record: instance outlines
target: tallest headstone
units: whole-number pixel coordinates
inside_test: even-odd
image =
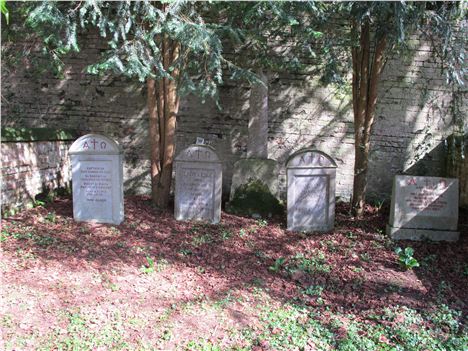
[[[252,85],[250,99],[248,134],[247,157],[250,158],[267,159],[268,155],[267,145],[268,141],[268,80],[267,76],[264,72],[260,71],[256,73],[258,74],[261,82]]]
[[[120,224],[124,218],[123,191],[123,153],[121,147],[114,141],[102,135],[92,134],[88,134],[77,139],[72,145],[69,152],[71,158],[72,168],[73,212],[75,221],[85,221],[115,224]]]

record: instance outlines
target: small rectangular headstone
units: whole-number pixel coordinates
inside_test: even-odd
[[[71,159],[72,169],[73,212],[75,221],[85,221],[115,224],[120,224],[124,218],[123,191],[123,169],[122,150],[118,144],[105,136],[93,134],[88,134],[76,140],[72,145],[69,151]]]
[[[175,218],[178,220],[201,220],[216,223],[220,222],[221,207],[222,165],[212,147],[205,145],[191,145],[177,156],[175,160],[176,173],[175,178]]]
[[[459,232],[457,231],[458,219],[458,202],[459,196],[457,179],[433,177],[396,175],[394,179],[392,194],[391,209],[389,224],[387,227],[387,232],[393,239],[400,240],[421,240],[426,239],[438,241],[442,240],[447,241],[456,241],[459,237]]]

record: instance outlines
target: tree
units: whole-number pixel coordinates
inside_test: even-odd
[[[36,33],[42,37],[50,55],[60,65],[62,56],[74,51],[79,51],[80,33],[93,28],[104,38],[108,39],[108,48],[105,52],[101,61],[88,67],[88,72],[94,74],[110,71],[145,82],[147,86],[147,103],[149,115],[149,134],[151,154],[152,201],[161,208],[167,207],[169,197],[175,148],[175,132],[180,96],[191,93],[198,94],[202,100],[208,97],[215,97],[217,93],[217,86],[223,82],[223,69],[228,69],[233,75],[243,77],[254,77],[249,72],[238,68],[223,57],[222,52],[221,35],[231,30],[201,14],[209,14],[209,4],[204,2],[190,2],[176,1],[170,3],[141,1],[129,2],[97,2],[93,1],[68,3],[51,1],[42,3],[31,9],[26,22]]]
[[[190,93],[198,94],[202,100],[210,97],[217,98],[217,86],[223,83],[223,73],[230,72],[230,79],[243,79],[260,84],[264,84],[250,71],[263,67],[278,66],[278,62],[285,59],[283,54],[271,55],[265,34],[280,35],[286,26],[290,27],[300,23],[288,13],[298,14],[293,8],[302,9],[293,3],[255,2],[242,4],[227,2],[216,3],[175,1],[170,3],[141,1],[129,2],[102,2],[88,1],[72,3],[45,2],[32,8],[26,23],[42,37],[49,53],[60,68],[62,56],[79,49],[80,32],[95,28],[103,38],[109,38],[109,45],[102,60],[88,67],[88,72],[94,74],[111,71],[146,82],[151,158],[152,197],[155,204],[162,208],[167,207],[172,176],[172,167],[174,156],[176,123],[180,97]],[[235,56],[223,57],[223,48],[226,44],[235,50]],[[239,59],[248,50],[248,59]],[[265,23],[260,28],[258,23]]]
[[[88,71],[95,74],[111,71],[138,79],[147,85],[151,155],[152,200],[160,207],[165,207],[168,201],[175,147],[174,142],[177,116],[180,96],[191,93],[199,95],[202,100],[217,96],[217,86],[222,83],[227,71],[232,79],[244,78],[263,85],[251,71],[287,69],[304,69],[305,65],[300,59],[311,55],[324,72],[324,82],[345,82],[347,67],[352,69],[352,90],[355,127],[355,170],[352,203],[354,215],[362,215],[365,196],[370,143],[377,101],[378,83],[390,49],[404,48],[408,32],[419,29],[431,37],[437,33],[441,56],[452,81],[463,81],[465,72],[463,52],[465,46],[457,44],[467,34],[456,35],[456,27],[463,18],[466,3],[346,2],[321,3],[309,2],[250,2],[242,3],[220,2],[216,3],[175,1],[171,3],[141,1],[129,2],[47,2],[31,5],[27,23],[43,39],[50,55],[60,68],[62,55],[79,50],[79,33],[94,28],[109,44],[101,61],[89,66]],[[233,55],[226,55],[222,52],[226,46],[233,49]],[[271,50],[275,45],[284,51]]]
[[[466,3],[462,2],[458,3],[451,2],[437,3],[415,2],[348,2],[330,3],[324,12],[328,14],[322,23],[325,33],[324,44],[328,47],[325,68],[325,77],[342,83],[347,78],[342,78],[347,71],[343,63],[352,62],[352,95],[355,137],[355,154],[354,177],[352,200],[352,211],[355,216],[362,216],[364,208],[371,137],[377,103],[377,89],[385,63],[390,51],[405,49],[409,34],[418,31],[431,40],[442,63],[446,69],[448,81],[462,86],[466,70],[464,55],[467,35],[466,28],[461,22],[464,18]],[[348,57],[343,58],[342,47],[349,47]],[[326,22],[339,24],[337,27]]]

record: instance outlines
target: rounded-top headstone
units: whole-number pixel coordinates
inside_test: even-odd
[[[335,161],[329,156],[323,152],[308,148],[300,150],[289,157],[286,164],[287,168],[337,168]]]
[[[204,145],[194,144],[196,145],[191,145],[185,149],[181,152],[179,154],[175,159],[176,161],[180,161],[209,162],[216,162],[216,163],[220,162],[219,158],[215,152],[214,148],[208,145]]]
[[[175,215],[176,220],[201,220],[216,223],[220,222],[221,208],[222,168],[222,163],[211,146],[195,144],[188,147],[181,152],[175,159]]]
[[[96,134],[87,134],[77,139],[71,146],[69,150],[69,155],[93,155],[97,154],[108,155],[117,155],[122,154],[123,151],[121,146],[116,142],[105,136]]]
[[[294,231],[304,231],[308,232],[317,231],[327,231],[332,230],[334,226],[335,208],[335,181],[337,165],[331,157],[320,151],[308,148],[295,152],[287,161],[287,180],[288,184],[287,197],[287,209],[288,213],[287,222],[288,229]]]
[[[118,143],[105,136],[96,134],[88,134],[77,139],[72,145],[69,150],[72,166],[73,212],[75,221],[86,221],[115,224],[120,224],[124,218],[123,185],[123,152]]]

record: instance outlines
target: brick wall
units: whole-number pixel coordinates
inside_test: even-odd
[[[33,205],[36,195],[49,190],[53,189],[70,187],[71,175],[70,163],[68,155],[68,150],[71,145],[72,141],[60,141],[6,142],[2,142],[1,146],[2,162],[1,166],[2,186],[2,211],[3,213],[11,209],[19,209]]]
[[[147,130],[146,89],[144,84],[113,76],[96,77],[86,74],[84,68],[98,57],[104,44],[90,34],[85,48],[79,53],[67,59],[64,79],[58,79],[49,74],[35,75],[27,59],[21,64],[2,70],[2,95],[5,101],[2,105],[2,126],[13,126],[75,128],[82,134],[91,132],[104,134],[119,141],[124,146],[124,183],[127,193],[149,193],[149,154]],[[451,92],[445,87],[444,80],[432,55],[430,47],[415,38],[411,54],[404,57],[392,57],[387,63],[379,90],[379,101],[373,139],[369,175],[369,194],[387,198],[391,191],[391,181],[394,174],[400,172],[438,176],[443,174],[443,150],[439,145],[450,133],[451,118],[450,111]],[[349,96],[332,88],[321,87],[316,77],[304,75],[281,75],[271,75],[269,102],[270,110],[268,154],[282,165],[290,154],[304,147],[314,147],[331,155],[337,162],[337,194],[348,199],[352,189],[354,146],[351,102]],[[191,95],[181,101],[176,140],[178,150],[185,148],[198,136],[203,137],[214,147],[223,161],[223,190],[228,191],[231,180],[233,162],[246,156],[249,88],[245,85],[228,83],[220,88],[221,111],[211,102],[203,104]],[[280,177],[280,185],[284,197],[285,185],[285,171],[283,167]],[[31,43],[17,43],[18,49]]]

